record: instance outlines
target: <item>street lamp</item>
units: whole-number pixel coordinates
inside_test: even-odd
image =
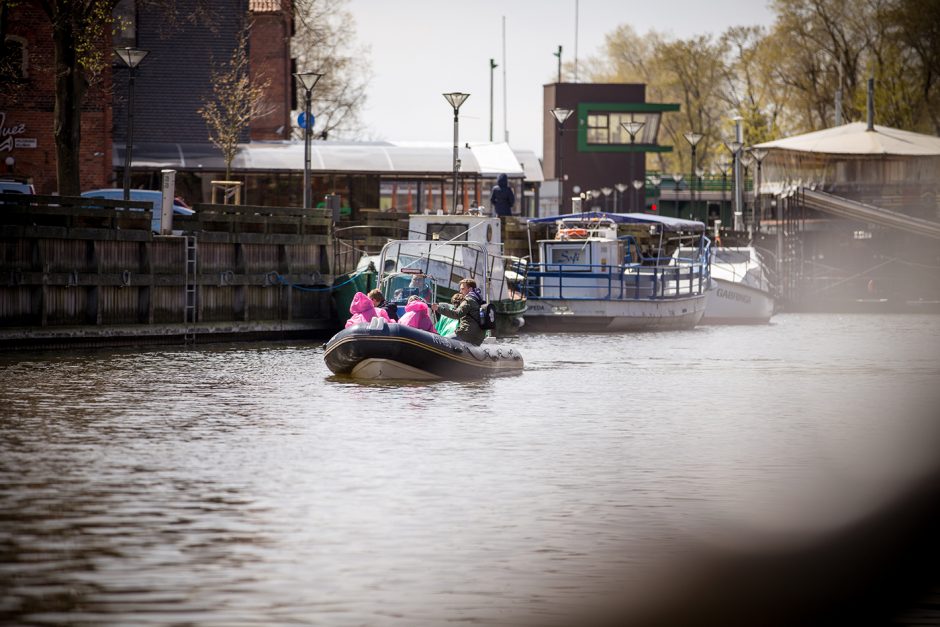
[[[763,219],[762,200],[760,193],[761,179],[761,165],[763,160],[767,155],[769,151],[764,148],[751,148],[750,153],[757,165],[757,175],[755,187],[755,202],[757,230],[760,231],[760,221]]]
[[[304,126],[304,160],[303,183],[303,209],[312,209],[312,202],[310,184],[311,143],[313,122],[311,111],[312,90],[323,75],[322,73],[294,73],[295,78],[300,82],[305,93]]]
[[[564,126],[565,122],[572,114],[574,110],[556,107],[550,110],[550,112],[556,121],[559,132],[558,150],[559,154],[559,214],[565,213],[564,178]]]
[[[609,187],[602,187],[601,191],[605,197],[605,201],[604,206],[605,211],[609,211],[609,199],[610,195],[613,191],[613,189]]]
[[[459,92],[452,92],[443,94],[448,103],[452,106],[454,114],[454,130],[453,153],[453,202],[452,213],[456,214],[458,178],[458,118],[459,108],[469,96],[470,94]]]
[[[493,81],[494,71],[498,66],[492,58],[490,60],[490,114],[489,137],[489,141],[493,143],[493,106],[494,98]]]
[[[646,123],[632,120],[628,122],[621,122],[621,126],[629,135],[631,140],[631,144],[635,144],[635,137],[639,132],[645,125]]]
[[[628,185],[623,183],[618,183],[614,186],[619,193],[619,200],[620,198],[619,206],[619,210],[622,211],[623,209],[623,195],[624,191],[628,188]],[[615,213],[617,210],[617,204],[615,201]]]
[[[732,202],[732,208],[733,226],[736,231],[741,229],[739,217],[742,213],[738,204],[738,197],[736,192],[737,178],[737,169],[736,164],[740,150],[743,146],[742,142],[735,140],[724,142],[725,146],[731,154],[732,158],[731,162],[732,182],[733,197]]]
[[[753,229],[754,218],[753,213],[754,209],[752,205],[752,213],[749,220],[747,217],[747,205],[746,188],[749,169],[754,162],[754,160],[750,153],[742,149],[739,158],[739,164],[743,167],[742,186],[743,191],[742,196],[743,201],[742,212],[745,219],[745,225],[750,235]]]
[[[658,200],[660,193],[660,186],[662,182],[662,178],[658,175],[651,175],[648,179],[650,183],[654,186],[654,198]]]
[[[675,211],[676,217],[680,217],[679,208],[679,192],[684,175],[680,173],[674,173],[672,177],[675,183],[674,191],[675,195]]]
[[[637,212],[641,212],[640,204],[640,190],[644,187],[645,183],[643,180],[635,180],[631,183],[636,191],[635,200]],[[644,207],[645,209],[645,202]]]
[[[691,177],[690,215],[694,220],[695,208],[695,190],[696,182],[695,178],[696,170],[696,146],[704,136],[694,131],[690,131],[683,134],[685,138],[691,147]]]
[[[132,160],[133,138],[133,120],[134,98],[135,69],[147,55],[149,51],[130,47],[115,48],[115,52],[129,70],[127,113],[127,128],[124,161],[123,184],[123,199],[127,202],[130,198],[130,171]]]
[[[594,189],[589,191],[589,193],[592,199],[595,200],[601,196],[601,194],[600,190]],[[591,210],[595,210],[599,208],[599,207],[595,204],[591,206]]]
[[[703,195],[704,181],[705,169],[700,166],[695,169],[696,181],[698,193],[698,199],[700,203]],[[703,221],[707,221],[707,211],[703,211]],[[693,211],[692,219],[695,219],[694,212],[694,206]]]

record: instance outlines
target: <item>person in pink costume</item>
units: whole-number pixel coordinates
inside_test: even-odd
[[[414,327],[434,334],[438,334],[434,324],[431,320],[427,303],[422,299],[416,296],[411,296],[405,308],[405,312],[399,320],[399,324]]]
[[[372,300],[365,294],[361,292],[357,292],[352,299],[349,310],[352,315],[346,323],[345,328],[360,324],[367,324],[376,316],[381,317],[388,321],[388,314],[383,310],[376,310]]]

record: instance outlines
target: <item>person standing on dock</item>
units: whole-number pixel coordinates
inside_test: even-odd
[[[504,173],[499,175],[497,185],[492,188],[491,197],[490,199],[495,215],[501,217],[512,215],[512,211],[515,201],[515,195],[513,190],[508,184],[508,176]]]

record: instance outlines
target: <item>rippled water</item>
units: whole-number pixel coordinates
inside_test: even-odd
[[[325,367],[320,343],[233,345],[183,349],[0,355],[0,621],[18,624],[83,625],[118,624],[198,625],[515,623],[526,618],[559,616],[563,608],[642,586],[646,566],[661,562],[687,540],[710,543],[836,528],[870,510],[936,462],[936,406],[940,367],[940,316],[779,315],[766,327],[703,327],[687,332],[610,335],[524,335],[513,342],[527,360],[523,374],[474,382],[369,384],[333,377]]]

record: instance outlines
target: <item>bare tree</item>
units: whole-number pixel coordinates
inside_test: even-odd
[[[273,107],[265,103],[265,94],[270,82],[255,75],[255,81],[251,82],[248,48],[248,32],[250,26],[242,30],[230,59],[226,62],[212,67],[210,78],[212,89],[204,104],[198,111],[206,122],[210,140],[222,153],[226,168],[226,179],[230,179],[232,163],[237,153],[238,145],[253,118],[261,117],[272,112]]]
[[[321,135],[356,137],[363,130],[359,115],[365,103],[365,88],[370,77],[367,48],[350,47],[351,36],[355,31],[355,23],[351,14],[344,8],[348,0],[294,0],[296,32],[292,40],[292,51],[297,61],[298,72],[315,71],[323,74],[312,94],[316,125],[315,133]],[[295,129],[299,137],[301,131]]]

